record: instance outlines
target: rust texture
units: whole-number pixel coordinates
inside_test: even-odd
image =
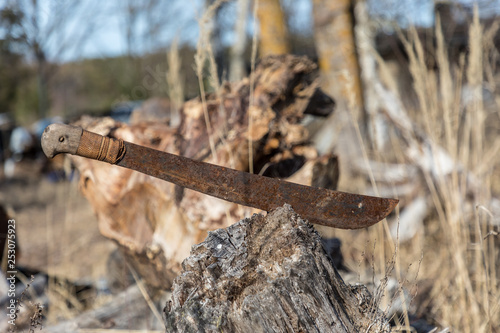
[[[247,206],[269,211],[287,204],[291,205],[298,214],[312,223],[343,229],[355,229],[369,227],[386,217],[396,206],[398,200],[366,196],[301,185],[274,178],[270,178],[215,165],[125,142],[127,152],[124,157],[117,165],[141,172],[151,176],[171,182],[182,187],[190,189],[228,201]]]

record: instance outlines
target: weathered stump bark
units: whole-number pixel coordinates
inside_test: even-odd
[[[243,220],[225,229],[219,229],[209,233],[205,241],[193,247],[190,256],[182,263],[183,271],[174,281],[172,299],[164,310],[166,332],[364,332],[390,332],[389,324],[387,320],[374,304],[366,289],[362,287],[352,287],[345,284],[322,247],[321,239],[310,224],[299,217],[289,206],[285,205],[266,216],[258,215]]]

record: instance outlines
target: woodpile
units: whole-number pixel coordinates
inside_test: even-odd
[[[332,112],[335,103],[318,88],[317,66],[306,58],[286,55],[267,57],[261,61],[253,74],[252,81],[248,78],[236,83],[225,83],[220,90],[206,96],[206,104],[199,98],[187,101],[180,110],[171,110],[166,102],[163,114],[157,110],[148,113],[147,120],[140,122],[141,117],[133,116],[134,122],[130,124],[119,123],[110,118],[83,118],[76,124],[90,131],[176,154],[244,171],[250,171],[272,177],[278,177],[302,184],[332,188],[336,187],[338,176],[337,158],[331,154],[319,154],[309,140],[310,135],[302,122],[306,114],[326,116]],[[255,210],[203,195],[130,170],[87,159],[72,157],[81,175],[80,185],[84,195],[91,203],[99,221],[99,227],[103,235],[117,242],[137,272],[149,285],[163,289],[170,288],[172,281],[181,271],[181,263],[189,254],[191,246],[202,241],[210,230],[225,227],[244,217],[250,216]],[[173,127],[175,115],[180,114],[180,124]]]

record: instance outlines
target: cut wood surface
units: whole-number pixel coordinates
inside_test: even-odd
[[[166,332],[379,332],[389,332],[389,323],[374,303],[366,289],[361,286],[350,286],[345,284],[323,248],[320,237],[311,225],[295,213],[288,204],[264,216],[257,214],[225,229],[219,229],[209,233],[205,241],[193,247],[191,254],[183,263],[183,272],[174,281],[172,298],[165,310]]]
[[[319,154],[310,142],[308,130],[301,122],[306,114],[325,116],[333,111],[334,101],[319,90],[317,66],[305,57],[285,55],[264,58],[254,72],[254,87],[252,100],[250,96],[250,82],[248,78],[236,83],[225,83],[218,92],[206,96],[206,104],[199,98],[187,101],[180,110],[180,123],[178,127],[172,126],[168,120],[172,110],[169,103],[148,103],[155,106],[154,112],[147,112],[148,102],[138,111],[149,116],[145,119],[133,116],[134,124],[124,124],[109,118],[83,118],[75,124],[91,132],[123,139],[133,143],[243,171],[249,171],[251,164],[255,173],[286,179],[298,183],[335,189],[338,178],[337,158],[331,154]],[[80,185],[84,195],[90,202],[98,218],[101,234],[116,241],[141,276],[152,286],[169,289],[173,279],[180,271],[180,263],[188,256],[191,246],[203,240],[208,231],[223,227],[252,214],[255,210],[201,194],[133,171],[104,163],[79,157],[71,157],[81,175]],[[211,141],[207,129],[207,118],[210,122]],[[163,113],[158,109],[165,105]],[[151,117],[159,117],[155,123]]]

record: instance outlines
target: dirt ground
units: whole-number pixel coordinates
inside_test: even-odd
[[[9,213],[16,221],[16,234],[18,241],[17,245],[16,266],[28,268],[35,271],[40,271],[62,279],[67,279],[75,283],[90,283],[106,275],[106,262],[110,253],[117,247],[114,243],[104,237],[99,233],[97,221],[88,202],[81,194],[78,189],[78,177],[74,175],[72,180],[67,180],[60,176],[58,180],[40,173],[42,160],[28,160],[17,164],[14,178],[6,179],[0,167],[0,204],[7,208]]]

